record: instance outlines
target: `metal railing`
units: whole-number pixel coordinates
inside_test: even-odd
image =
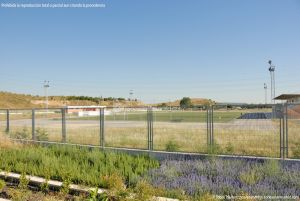
[[[278,104],[276,105],[248,105],[244,106],[230,105],[224,105],[204,106],[183,110],[179,108],[134,107],[128,108],[115,107],[97,108],[73,108],[73,112],[65,108],[29,109],[0,109],[0,132],[14,139],[38,141],[60,142],[104,147],[117,147],[147,150],[151,151],[156,150],[174,152],[191,152],[209,154],[256,156],[283,158],[300,158],[300,104]]]

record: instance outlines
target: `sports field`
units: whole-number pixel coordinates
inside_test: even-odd
[[[153,120],[157,122],[206,122],[207,120],[207,112],[205,111],[178,111],[174,110],[176,111],[154,111],[153,114]],[[147,115],[146,111],[134,111],[114,112],[112,111],[110,115],[105,115],[105,120],[122,121],[147,121]],[[217,122],[228,122],[239,117],[242,113],[247,111],[243,110],[245,111],[233,111],[229,112],[225,111],[217,112],[214,113],[214,120]],[[70,118],[70,120],[95,120],[100,118],[98,117],[72,117],[74,118]]]

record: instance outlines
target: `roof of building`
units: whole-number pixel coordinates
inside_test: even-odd
[[[295,98],[300,98],[300,94],[282,94],[274,98],[274,100],[287,100]]]

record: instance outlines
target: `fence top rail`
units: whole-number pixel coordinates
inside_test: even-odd
[[[282,105],[300,105],[300,103],[286,103],[266,104],[245,104],[215,103],[217,104],[209,105],[194,105],[193,107],[187,108],[182,108],[179,106],[166,106],[162,107],[156,106],[67,106],[59,107],[39,108],[0,108],[0,111],[14,110],[18,110],[22,111],[22,110],[26,111],[35,110],[52,110],[73,109],[99,109],[103,108],[108,109],[146,109],[150,108],[155,109],[163,109],[161,110],[175,109],[182,110],[180,109],[190,110],[205,109],[210,108],[212,107],[216,109],[221,108],[231,108],[229,107],[246,109],[267,108],[272,108],[273,106]]]
[[[61,107],[37,108],[0,108],[0,111],[5,111],[10,110],[8,111],[15,110],[23,111],[40,110],[54,110],[71,109],[99,109],[103,108],[108,109],[124,109],[122,108],[129,109],[146,109],[151,108],[150,106],[146,106],[128,107],[116,107],[110,106],[106,107],[100,106],[81,106],[75,107],[77,106],[73,106],[71,107]]]
[[[286,105],[291,106],[289,105],[294,106],[300,106],[300,103],[286,103]]]
[[[49,109],[43,108],[0,108],[0,111],[5,111],[9,110],[10,111],[14,110],[21,111],[25,111],[40,110],[60,110],[64,108],[47,108]]]

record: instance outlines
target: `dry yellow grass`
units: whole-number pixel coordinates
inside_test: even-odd
[[[9,149],[16,148],[20,148],[22,145],[19,143],[13,142],[4,134],[0,132],[0,149],[4,149],[11,148]]]
[[[214,138],[220,152],[221,153],[229,154],[250,155],[262,156],[279,157],[279,126],[277,121],[271,121],[268,129],[253,127],[237,127],[233,124],[228,127],[218,127],[217,125],[227,125],[221,123],[216,125],[214,134]],[[195,123],[171,123],[157,122],[154,127],[154,150],[165,150],[168,143],[173,142],[177,145],[178,151],[196,152],[207,153],[207,136],[205,124],[197,127]],[[119,127],[105,127],[105,145],[108,146],[147,149],[147,124],[132,124],[124,126],[118,124]],[[100,133],[99,126],[96,121],[95,123],[79,124],[67,125],[67,142],[79,144],[100,145]],[[289,146],[290,156],[293,156],[292,150],[300,140],[300,133],[299,135],[300,125],[298,120],[293,121],[289,120]],[[46,130],[50,141],[61,142],[62,138],[61,136],[62,130],[60,126],[39,126],[37,121],[37,126]],[[11,126],[12,133],[23,129],[23,126]],[[30,128],[27,129],[31,132]]]

